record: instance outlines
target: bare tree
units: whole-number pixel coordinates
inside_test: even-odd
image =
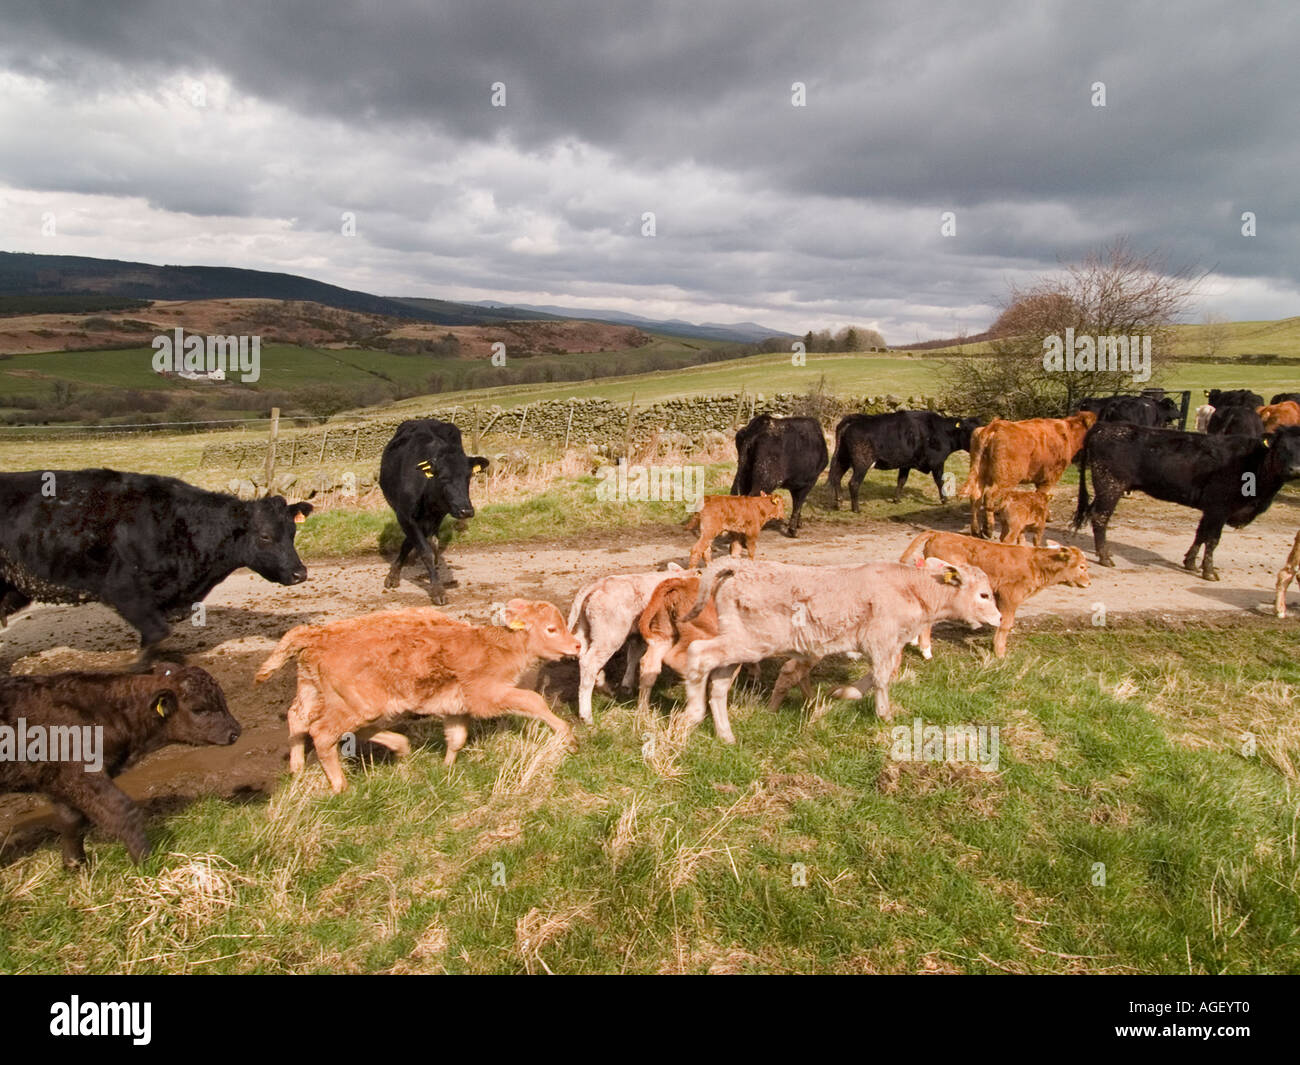
[[[1122,239],[1027,287],[1012,286],[991,332],[990,354],[957,360],[947,369],[945,405],[965,412],[1016,418],[1063,415],[1075,409],[1082,398],[1149,386],[1170,357],[1171,323],[1189,302],[1201,277],[1187,268],[1171,269],[1158,256],[1138,254]],[[1139,351],[1145,351],[1146,338],[1150,338],[1150,378],[1139,372],[1137,351],[1127,367],[1119,366],[1096,338],[1139,338]],[[1064,348],[1073,341],[1080,343],[1079,360]]]
[[[1211,357],[1221,354],[1230,337],[1229,320],[1226,316],[1215,313],[1209,313],[1204,318],[1200,335],[1205,354]]]

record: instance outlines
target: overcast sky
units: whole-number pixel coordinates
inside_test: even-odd
[[[854,323],[877,326],[893,344],[985,328],[1010,281],[1023,282],[1116,237],[1210,272],[1191,320],[1213,311],[1238,319],[1300,315],[1300,3],[804,3],[733,0],[562,2],[259,2],[0,0],[0,249],[287,271],[380,294],[551,303],[711,321],[753,320],[792,331]],[[1242,236],[1242,212],[1256,213],[1257,236]],[[955,236],[940,235],[943,211],[955,212]],[[806,85],[806,106],[793,106],[793,83]],[[642,236],[644,212],[655,213],[655,236]],[[493,107],[493,83],[505,84],[505,107]],[[356,236],[342,235],[344,212],[355,214]],[[1094,82],[1105,83],[1105,107],[1093,106]],[[45,213],[54,213],[56,235],[41,234]]]

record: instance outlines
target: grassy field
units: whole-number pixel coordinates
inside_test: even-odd
[[[733,714],[739,745],[721,746],[707,724],[685,742],[662,707],[644,718],[626,705],[601,703],[576,755],[566,756],[541,725],[478,729],[453,771],[444,770],[437,726],[417,728],[414,754],[404,764],[349,764],[350,790],[332,797],[314,761],[302,778],[252,802],[200,801],[151,824],[157,852],[137,871],[118,844],[92,839],[89,870],[68,876],[49,845],[0,868],[0,972],[972,972],[1219,973],[1300,971],[1300,863],[1295,775],[1300,756],[1293,687],[1300,679],[1290,627],[1262,622],[1224,631],[1082,630],[1063,645],[1059,634],[1024,635],[1002,663],[960,643],[939,642],[932,663],[913,658],[895,689],[902,724],[998,726],[998,771],[985,773],[969,763],[894,761],[889,727],[846,703],[809,727],[792,700],[775,716],[746,696]]]

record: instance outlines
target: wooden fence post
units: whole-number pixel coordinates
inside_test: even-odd
[[[322,442],[318,459],[318,466],[323,465],[328,437],[328,430],[325,430],[322,437]]]
[[[270,496],[272,481],[275,472],[276,454],[279,426],[280,407],[272,407],[271,412],[271,417],[265,469],[265,476],[266,494]]]
[[[472,444],[472,451],[475,455],[480,453],[480,409],[477,403],[473,408],[474,419],[473,421]]]
[[[569,402],[569,408],[563,448],[566,452],[569,447],[571,428],[575,406],[575,401],[571,398]]]
[[[636,393],[633,392],[629,404],[625,431],[623,452],[629,464],[631,461],[631,454],[630,450],[632,430],[634,419],[635,403]]]

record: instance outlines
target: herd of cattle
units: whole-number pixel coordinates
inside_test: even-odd
[[[334,791],[346,787],[337,745],[348,734],[406,754],[410,742],[390,726],[406,717],[435,716],[444,724],[448,765],[465,744],[471,721],[510,714],[541,719],[573,745],[571,726],[520,679],[536,662],[578,657],[578,716],[590,723],[594,693],[616,651],[627,648],[624,686],[638,685],[642,710],[665,664],[684,678],[687,728],[711,715],[717,737],[732,743],[728,693],[741,668],[784,657],[769,704],[775,709],[794,685],[811,699],[810,671],[827,655],[865,658],[869,672],[831,697],[857,700],[870,689],[878,717],[890,719],[889,687],[909,642],[930,658],[930,627],[944,621],[995,626],[994,652],[1002,657],[1020,603],[1049,585],[1089,587],[1088,565],[1081,550],[1044,541],[1052,491],[1072,461],[1081,468],[1074,528],[1090,520],[1099,563],[1112,566],[1105,532],[1118,501],[1133,489],[1201,512],[1185,566],[1217,581],[1213,557],[1224,524],[1243,526],[1267,508],[1285,481],[1300,476],[1300,396],[1213,391],[1197,414],[1198,432],[1168,428],[1182,413],[1163,393],[1084,400],[1069,417],[988,422],[918,410],[842,418],[830,449],[815,418],[758,416],[736,434],[737,472],[729,496],[708,496],[692,522],[701,533],[688,568],[605,576],[579,591],[566,619],[552,603],[512,599],[486,624],[470,624],[427,606],[291,628],[256,674],[258,683],[295,661],[298,686],[288,714],[291,771],[303,769],[308,737]],[[0,792],[41,792],[53,801],[66,864],[80,863],[87,820],[122,841],[137,862],[149,852],[140,810],[110,779],[143,755],[166,744],[231,744],[241,734],[219,685],[200,668],[165,661],[159,650],[173,623],[191,612],[220,581],[242,566],[284,586],[308,579],[293,536],[313,507],[274,496],[246,502],[165,477],[92,469],[0,474],[0,623],[32,603],[107,603],[140,632],[141,652],[133,672],[0,677]],[[897,470],[896,503],[912,469],[931,474],[943,502],[945,462],[960,449],[969,452],[970,535],[923,530],[897,561],[838,566],[789,565],[754,559],[761,528],[785,517],[778,487],[792,495],[785,534],[797,536],[802,508],[824,470],[836,508],[845,472],[854,511],[864,477],[873,468]],[[405,536],[384,586],[394,588],[412,551],[423,562],[433,602],[442,605],[449,585],[437,534],[444,517],[471,518],[470,479],[488,460],[466,454],[456,426],[425,418],[402,423],[383,453],[379,482]],[[103,727],[103,771],[89,773],[87,760],[25,757],[12,736]],[[1285,589],[1300,569],[1300,533],[1276,584],[1277,614],[1285,616]],[[732,533],[731,557],[708,562],[715,536]]]

